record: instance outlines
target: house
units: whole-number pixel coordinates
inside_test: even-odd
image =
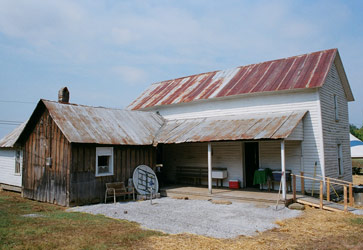
[[[26,123],[23,123],[3,138],[0,141],[0,172],[1,170],[0,179],[0,188],[2,189],[20,192],[22,184],[21,180],[22,178],[22,162],[23,152],[21,148],[14,145],[24,127]]]
[[[131,110],[157,112],[165,119],[165,123],[153,142],[162,149],[164,168],[167,178],[171,181],[175,180],[175,166],[199,166],[208,169],[208,179],[204,181],[211,193],[214,181],[211,177],[211,167],[228,168],[228,180],[238,180],[242,187],[253,187],[253,175],[258,168],[268,168],[278,170],[289,170],[298,175],[302,170],[307,175],[318,174],[322,176],[337,178],[348,181],[352,181],[349,135],[348,103],[354,99],[338,50],[331,49],[312,53],[224,70],[205,73],[154,83],[127,107]],[[314,184],[308,181],[304,184],[307,190],[313,189]],[[286,186],[283,180],[283,194],[286,195]]]
[[[239,67],[233,69],[199,74],[153,84],[124,110],[70,104],[68,88],[60,89],[58,102],[40,100],[16,142],[24,148],[23,165],[23,195],[28,198],[68,206],[99,202],[104,198],[105,183],[119,181],[127,182],[135,168],[142,163],[154,168],[157,163],[163,165],[161,177],[163,183],[175,183],[178,179],[177,168],[197,168],[207,174],[200,183],[207,185],[210,193],[217,179],[212,177],[212,169],[221,168],[227,171],[226,181],[221,184],[227,187],[230,180],[238,181],[241,187],[254,187],[253,178],[257,169],[281,170],[284,174],[282,180],[283,198],[286,198],[286,170],[299,175],[301,171],[308,175],[318,174],[322,176],[337,178],[348,181],[352,180],[349,134],[348,102],[354,100],[337,48],[303,55]],[[306,180],[305,190],[315,190],[319,186]],[[181,183],[192,184],[185,177]]]
[[[161,127],[163,120],[159,115],[153,113],[139,112],[99,107],[92,107],[73,104],[69,103],[69,93],[67,88],[62,88],[59,94],[59,102],[40,100],[19,137],[17,142],[24,147],[23,164],[23,196],[30,199],[67,206],[71,206],[99,202],[104,199],[105,183],[122,181],[127,183],[132,174],[133,169],[142,164],[151,166],[155,165],[155,149],[152,145],[155,134]]]
[[[350,134],[350,140],[351,154],[353,169],[353,173],[360,173],[363,168],[363,142],[354,136],[355,135]]]

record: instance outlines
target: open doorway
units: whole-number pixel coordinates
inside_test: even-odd
[[[245,145],[244,149],[245,155],[244,154],[245,161],[245,165],[246,183],[246,187],[257,187],[258,185],[253,186],[253,181],[254,173],[259,167],[259,147],[258,142],[246,142]]]

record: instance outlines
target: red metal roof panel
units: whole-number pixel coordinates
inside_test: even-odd
[[[133,102],[129,105],[129,109],[137,110],[155,106],[189,102],[196,100],[209,99],[217,97],[224,97],[252,93],[321,87],[325,81],[327,75],[337,52],[337,49],[331,49],[303,55],[270,61],[261,63],[238,67],[233,69],[199,74],[153,84]]]

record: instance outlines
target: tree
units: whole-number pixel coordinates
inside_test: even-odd
[[[363,124],[362,127],[358,129],[358,127],[353,124],[350,124],[350,133],[356,137],[361,140],[363,140]]]

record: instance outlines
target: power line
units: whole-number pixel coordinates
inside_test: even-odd
[[[21,101],[9,100],[0,100],[0,103],[14,103],[29,104],[36,104],[36,102]]]
[[[21,123],[19,124],[23,123],[21,121],[7,120],[0,120],[0,122],[4,122],[15,123]]]

